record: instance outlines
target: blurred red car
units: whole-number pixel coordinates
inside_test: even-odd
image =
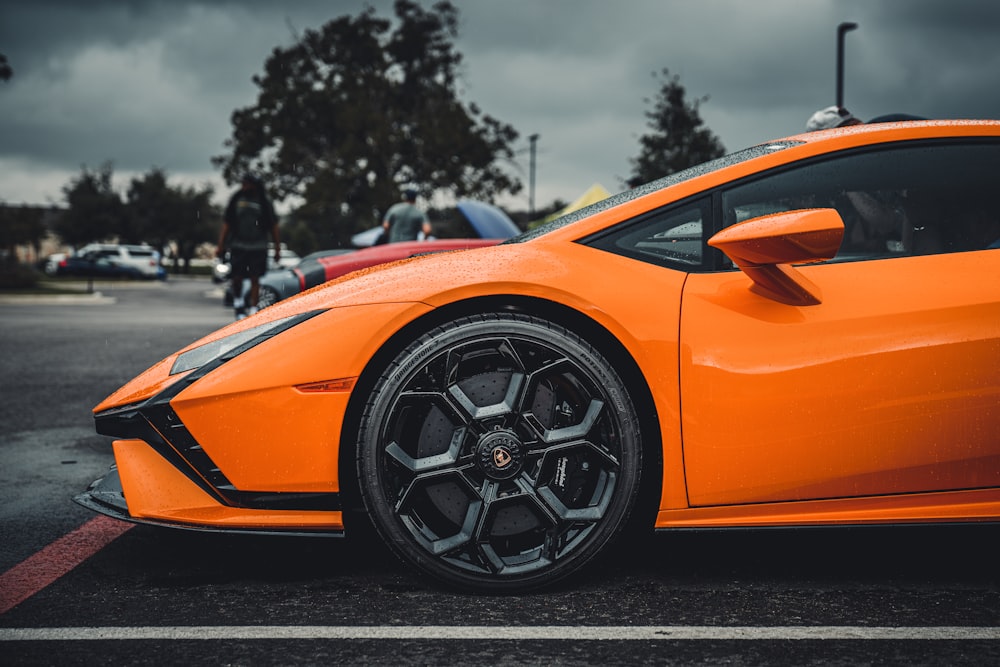
[[[258,308],[263,308],[301,292],[356,270],[420,255],[489,246],[501,243],[505,239],[441,239],[426,241],[408,241],[375,246],[351,252],[325,256],[302,262],[290,270],[270,272],[261,278]]]
[[[455,238],[420,241],[410,241],[371,246],[357,251],[332,250],[327,254],[316,253],[307,257],[295,267],[287,270],[272,271],[261,278],[258,308],[263,308],[301,292],[356,270],[420,255],[495,245],[515,235],[520,231],[510,218],[500,209],[490,204],[469,200],[461,200],[455,205],[471,229],[479,238]]]

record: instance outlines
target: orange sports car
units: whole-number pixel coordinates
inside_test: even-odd
[[[618,195],[494,247],[419,257],[350,274],[221,329],[151,367],[95,408],[97,432],[115,437],[113,470],[77,499],[90,508],[129,521],[197,529],[339,535],[369,519],[394,552],[415,567],[455,587],[494,591],[533,588],[559,580],[593,561],[632,519],[654,529],[994,521],[1000,517],[1000,209],[1000,121],[931,121],[868,125],[795,136],[742,151]]]

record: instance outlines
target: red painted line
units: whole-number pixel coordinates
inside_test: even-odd
[[[75,530],[56,540],[0,576],[0,616],[54,582],[134,526],[133,524],[99,515]]]

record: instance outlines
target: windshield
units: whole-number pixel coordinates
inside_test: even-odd
[[[510,239],[504,243],[516,243],[528,241],[585,218],[645,195],[693,178],[736,164],[769,154],[803,143],[799,141],[784,141],[763,144],[738,151],[714,160],[709,161],[615,195],[546,223]]]

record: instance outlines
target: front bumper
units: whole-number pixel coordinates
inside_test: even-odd
[[[97,433],[118,438],[114,443],[115,464],[105,477],[96,481],[74,500],[85,507],[112,517],[128,521],[212,531],[323,534],[343,534],[343,524],[339,493],[323,490],[270,490],[265,486],[258,490],[234,483],[201,444],[172,405],[177,396],[223,364],[268,338],[262,334],[169,383],[160,383],[157,393],[146,399],[100,410],[94,415]],[[314,313],[306,313],[292,323],[313,317]]]
[[[105,476],[98,479],[91,483],[85,492],[73,497],[74,501],[90,510],[121,520],[134,521],[129,512],[118,473],[117,466],[113,464]]]
[[[259,535],[310,536],[342,537],[344,533],[339,512],[312,515],[313,525],[298,525],[286,515],[273,517],[285,525],[273,525],[273,521],[256,526],[225,523],[219,525],[180,520],[173,520],[163,517],[136,517],[130,511],[117,465],[113,464],[105,476],[93,481],[86,491],[72,498],[75,502],[88,509],[116,519],[138,524],[143,524],[205,532],[243,533]],[[237,510],[236,516],[242,514],[245,523],[251,523],[252,519]]]

